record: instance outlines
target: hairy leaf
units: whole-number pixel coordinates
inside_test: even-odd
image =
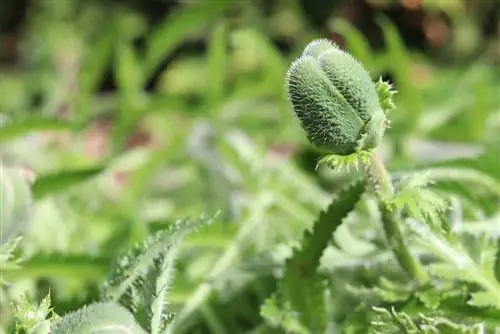
[[[333,233],[343,220],[354,208],[364,191],[366,183],[360,180],[340,191],[326,210],[320,214],[311,231],[306,232],[301,242],[299,249],[294,249],[292,256],[286,263],[282,285],[283,295],[291,304],[292,309],[297,312],[302,323],[313,332],[319,332],[325,329],[327,323],[324,298],[324,288],[320,277],[317,272],[320,259]]]
[[[101,288],[101,294],[104,300],[119,302],[133,312],[141,325],[145,328],[151,329],[155,333],[165,332],[173,316],[167,311],[167,293],[173,278],[173,265],[175,258],[175,249],[185,236],[203,226],[211,223],[212,219],[202,217],[195,220],[185,220],[179,221],[166,230],[162,230],[149,237],[143,242],[137,245],[125,255],[118,259],[110,275]]]
[[[481,324],[471,325],[460,324],[452,321],[444,317],[430,317],[420,313],[418,317],[414,318],[404,312],[398,312],[393,308],[389,310],[382,308],[374,307],[375,316],[372,318],[368,333],[373,334],[387,334],[410,333],[418,334],[422,333],[427,334],[441,333],[445,334],[474,333],[482,333],[482,328]]]
[[[115,334],[145,334],[146,332],[140,326],[136,324],[133,315],[124,308],[116,304],[107,302],[109,303],[94,303],[66,315],[51,325],[51,334],[85,334],[92,333]]]

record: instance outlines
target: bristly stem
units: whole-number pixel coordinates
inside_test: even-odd
[[[412,277],[419,281],[426,281],[428,276],[418,259],[411,254],[406,244],[398,224],[398,218],[397,213],[390,208],[388,202],[394,195],[394,189],[388,173],[380,156],[375,150],[370,159],[370,163],[366,165],[370,182],[378,199],[380,212],[384,230],[388,243],[401,267]]]

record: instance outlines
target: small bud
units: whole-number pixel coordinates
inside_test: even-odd
[[[309,43],[300,57],[292,63],[287,74],[287,89],[294,110],[309,140],[314,144],[338,155],[348,155],[363,149],[367,150],[376,147],[382,138],[385,129],[384,124],[386,120],[385,114],[381,107],[375,86],[368,73],[361,64],[349,54],[341,50],[333,43],[325,39],[320,39]]]

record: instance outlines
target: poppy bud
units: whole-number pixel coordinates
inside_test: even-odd
[[[310,142],[337,155],[348,155],[362,149],[366,150],[376,147],[384,134],[386,117],[381,107],[375,86],[368,73],[360,63],[349,54],[341,50],[333,43],[325,39],[319,39],[308,44],[300,57],[291,64],[287,74],[287,84],[288,94],[294,110]]]

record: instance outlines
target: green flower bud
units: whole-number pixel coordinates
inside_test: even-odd
[[[302,127],[312,143],[337,155],[348,155],[362,149],[366,150],[376,147],[384,134],[386,117],[380,104],[376,89],[368,73],[360,63],[349,54],[341,50],[333,43],[325,39],[319,39],[308,44],[299,58],[292,63],[287,74],[287,86],[289,98]]]

